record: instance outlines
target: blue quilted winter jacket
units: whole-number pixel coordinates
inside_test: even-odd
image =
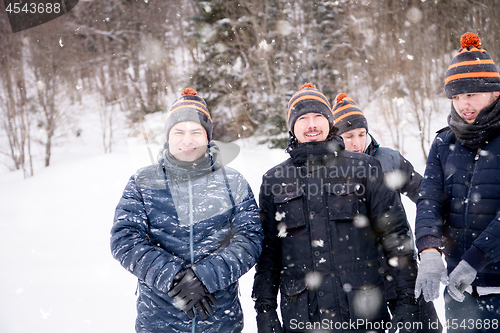
[[[130,272],[138,277],[138,290],[136,332],[192,332],[194,326],[194,332],[241,332],[243,325],[243,315],[238,296],[238,279],[254,265],[261,252],[263,235],[257,205],[250,187],[242,175],[232,168],[224,167],[217,159],[217,149],[212,143],[206,165],[199,165],[194,169],[173,164],[166,156],[167,149],[159,153],[159,164],[142,168],[131,177],[116,208],[114,222],[111,232],[111,248],[113,256]],[[218,302],[213,315],[204,320],[197,315],[193,321],[180,309],[174,306],[174,300],[167,295],[176,274],[190,266],[210,293],[214,294]]]
[[[449,274],[463,258],[479,272],[473,283],[476,286],[500,286],[500,134],[481,149],[472,150],[462,145],[451,130],[445,130],[437,135],[431,147],[418,202],[415,228],[417,248],[421,251],[429,247],[441,248],[446,256],[448,272]]]

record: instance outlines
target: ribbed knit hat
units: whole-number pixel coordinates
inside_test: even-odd
[[[461,49],[455,55],[446,73],[445,84],[445,92],[447,97],[450,98],[455,95],[468,93],[487,92],[500,91],[500,76],[494,62],[486,50],[480,49],[481,45],[481,41],[478,35],[469,32],[462,35],[461,40]]]
[[[197,123],[203,126],[207,133],[207,138],[210,142],[212,138],[212,132],[213,126],[210,114],[208,111],[207,106],[203,98],[199,97],[194,89],[190,88],[186,88],[181,92],[181,97],[172,104],[167,115],[167,119],[165,125],[165,130],[168,142],[169,133],[172,127],[179,122],[190,121]]]
[[[337,134],[342,134],[348,131],[359,128],[365,128],[368,133],[368,125],[367,120],[363,113],[357,106],[352,99],[348,97],[345,93],[339,93],[336,98],[336,103],[333,108],[334,126],[336,126],[339,130]]]
[[[308,113],[319,113],[327,118],[331,128],[333,125],[333,119],[331,106],[328,100],[323,93],[319,90],[311,83],[306,83],[298,91],[293,94],[288,104],[287,125],[294,136],[294,125],[297,119],[301,116]]]

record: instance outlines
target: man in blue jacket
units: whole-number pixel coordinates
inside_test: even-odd
[[[204,100],[192,89],[187,88],[169,110],[165,126],[167,141],[158,158],[158,164],[139,169],[130,179],[117,206],[111,234],[111,248],[113,256],[130,272],[138,277],[138,290],[136,331],[145,333],[184,332],[241,332],[243,328],[243,315],[238,296],[238,279],[254,265],[261,252],[263,235],[256,202],[250,187],[242,175],[233,169],[222,165],[218,149],[212,141],[212,121]]]
[[[446,73],[445,90],[447,97],[452,99],[452,106],[448,121],[449,127],[439,131],[431,147],[417,206],[416,229],[416,241],[420,256],[420,265],[415,289],[417,298],[422,292],[426,301],[438,299],[440,283],[447,284],[445,292],[445,304],[448,332],[492,332],[498,330],[500,323],[500,138],[500,77],[497,69],[489,54],[481,46],[481,42],[477,34],[467,33],[461,37],[461,48],[454,57]],[[443,263],[441,254],[445,256],[447,267]]]

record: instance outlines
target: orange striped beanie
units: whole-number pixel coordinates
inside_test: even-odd
[[[287,109],[287,124],[292,134],[294,134],[294,126],[297,119],[301,116],[308,113],[317,113],[321,114],[327,118],[331,128],[333,125],[333,121],[331,105],[325,95],[311,83],[305,83],[300,89],[300,90],[294,93],[289,101]]]
[[[169,133],[172,127],[179,122],[190,121],[195,122],[203,126],[207,133],[207,140],[211,142],[213,126],[210,114],[208,111],[206,103],[203,98],[197,95],[196,90],[189,88],[185,88],[182,92],[180,97],[173,103],[168,112],[165,127],[166,136],[168,142]]]
[[[368,125],[367,120],[363,113],[357,106],[352,99],[348,97],[345,93],[339,93],[336,98],[336,103],[333,108],[334,125],[340,130],[336,133],[339,135],[351,130],[359,128],[365,128],[368,133]]]
[[[446,73],[445,80],[445,92],[447,97],[450,98],[455,95],[469,93],[487,92],[500,91],[500,76],[498,71],[494,62],[486,50],[481,49],[481,40],[477,34],[469,32],[462,35],[460,40],[461,48],[455,55]]]

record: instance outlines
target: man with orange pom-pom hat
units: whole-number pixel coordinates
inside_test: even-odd
[[[461,38],[461,48],[455,55],[447,71],[444,86],[447,97],[452,100],[451,112],[448,116],[448,127],[439,131],[431,147],[417,206],[416,229],[416,241],[420,257],[420,265],[416,286],[416,297],[422,293],[428,302],[439,297],[440,284],[448,285],[445,291],[445,313],[449,325],[448,332],[497,332],[500,320],[500,178],[500,75],[492,58],[481,46],[480,37],[473,33],[466,33]],[[446,261],[446,268],[442,259],[443,253]]]
[[[252,268],[261,252],[263,234],[257,205],[250,186],[239,172],[222,164],[218,148],[212,140],[212,120],[206,104],[194,89],[186,88],[170,108],[165,125],[166,143],[158,156],[158,163],[138,170],[130,179],[117,206],[111,234],[111,253],[124,267],[138,278],[138,288],[136,331],[143,333],[181,332],[238,333],[243,331],[243,314],[239,299],[238,279]]]
[[[343,139],[346,150],[368,154],[376,158],[381,164],[384,175],[384,179],[389,187],[406,196],[415,203],[417,201],[423,177],[416,171],[410,161],[403,157],[400,152],[388,147],[382,147],[368,131],[368,122],[362,111],[356,104],[353,99],[349,97],[344,93],[339,93],[335,99],[336,103],[333,107],[333,113],[335,121],[335,126],[339,129],[338,133]],[[420,309],[420,320],[423,326],[419,333],[435,333],[442,332],[442,327],[433,303],[429,303],[422,299],[417,299]],[[393,315],[397,315],[397,296],[394,290],[394,285],[389,266],[385,269],[388,275],[384,282],[386,297],[388,301],[388,305]]]
[[[259,194],[260,212],[264,233],[263,251],[257,263],[253,291],[259,333],[330,331],[341,332],[383,332],[387,329],[395,332],[402,322],[414,327],[399,332],[418,332],[419,309],[413,301],[416,267],[408,222],[398,195],[384,184],[382,168],[379,162],[371,156],[346,151],[341,137],[337,135],[330,103],[323,93],[312,84],[308,83],[291,96],[287,110],[287,119],[290,135],[287,151],[291,157],[265,173]],[[399,298],[398,307],[402,315],[391,322],[382,285],[385,274],[381,269],[379,248],[383,249],[384,259],[395,269],[393,277]],[[277,315],[277,299],[278,289],[281,294],[280,304],[282,324]]]

